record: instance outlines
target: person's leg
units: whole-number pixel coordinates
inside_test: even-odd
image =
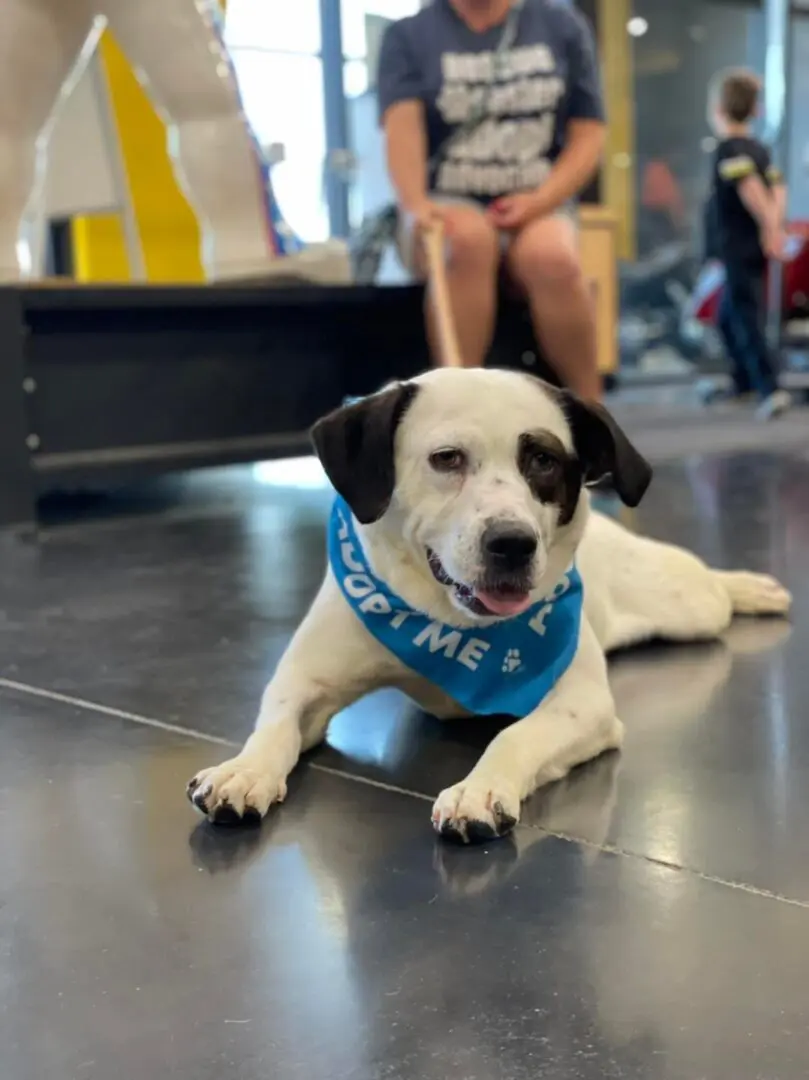
[[[750,383],[762,402],[777,390],[777,379],[766,336],[766,307],[764,274],[754,269],[743,267],[728,267],[727,288],[733,323]]]
[[[529,222],[512,240],[506,258],[509,273],[527,295],[537,337],[563,385],[589,400],[598,400],[601,395],[601,380],[597,366],[597,343],[595,305],[580,264],[575,219],[569,214],[563,213]]]
[[[500,240],[497,232],[477,206],[464,202],[447,204],[446,232],[447,236],[447,278],[457,337],[465,367],[482,367],[491,346],[495,322],[497,298],[497,280],[500,258]],[[406,221],[399,245],[400,255],[407,269],[422,279],[426,272],[424,254],[418,239],[412,232],[412,223]],[[428,290],[425,300],[425,317],[432,356],[440,358],[433,306]]]
[[[753,388],[744,358],[744,350],[739,341],[734,322],[734,318],[729,289],[725,288],[721,297],[718,318],[718,329],[723,342],[729,363],[729,369],[735,395],[740,396],[751,393]]]

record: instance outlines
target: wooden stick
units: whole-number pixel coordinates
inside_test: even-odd
[[[428,275],[428,285],[436,319],[440,365],[448,367],[464,367],[453,317],[446,271],[444,233],[443,225],[437,224],[432,226],[425,232],[424,237]]]

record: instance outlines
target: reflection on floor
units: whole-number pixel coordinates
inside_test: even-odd
[[[438,724],[392,693],[379,694],[336,719],[325,746],[294,777],[289,800],[260,831],[214,831],[197,820],[183,798],[184,780],[248,732],[263,684],[317,585],[324,561],[322,526],[330,497],[315,466],[305,464],[303,485],[288,489],[289,464],[186,479],[113,501],[86,500],[82,519],[68,521],[64,503],[37,544],[0,539],[0,622],[4,644],[0,683],[0,1030],[5,1080],[150,1080],[163,1075],[191,1080],[410,1080],[606,1080],[804,1080],[809,1062],[807,952],[809,937],[809,741],[803,706],[809,638],[809,463],[797,445],[789,453],[733,452],[663,464],[647,503],[626,524],[693,547],[716,564],[775,571],[796,593],[796,623],[740,623],[715,646],[646,649],[615,661],[614,684],[629,736],[624,754],[600,760],[536,796],[513,840],[474,850],[446,848],[434,840],[429,823],[430,796],[465,772],[491,734],[491,723]]]

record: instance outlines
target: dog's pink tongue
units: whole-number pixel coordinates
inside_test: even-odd
[[[531,606],[530,594],[516,594],[494,593],[483,591],[477,591],[476,596],[489,612],[495,615],[503,617],[514,617],[521,614]]]

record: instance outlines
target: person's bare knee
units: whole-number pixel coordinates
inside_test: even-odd
[[[583,281],[583,273],[577,252],[561,246],[542,248],[536,246],[524,254],[521,277],[526,287],[531,285],[549,287],[571,286]]]
[[[448,247],[448,267],[462,273],[488,271],[495,267],[499,259],[499,236],[482,212],[472,209],[460,208],[447,214],[446,227]]]
[[[562,287],[569,288],[583,282],[583,274],[572,226],[556,221],[540,221],[528,226],[513,241],[509,254],[509,264],[512,275],[527,292],[540,288],[545,290]]]
[[[457,274],[463,278],[476,275],[493,275],[499,263],[500,255],[499,236],[482,212],[470,207],[450,207],[444,218],[447,268],[452,278]],[[424,280],[428,271],[426,255],[423,244],[417,239],[411,258],[411,267],[417,278]]]
[[[466,366],[475,367],[483,364],[490,345],[494,326],[497,290],[496,285],[500,256],[499,235],[480,210],[470,207],[451,207],[444,217],[446,243],[448,292],[462,361]],[[434,356],[441,362],[443,351],[435,320],[435,311],[428,291],[427,308],[428,333]]]

